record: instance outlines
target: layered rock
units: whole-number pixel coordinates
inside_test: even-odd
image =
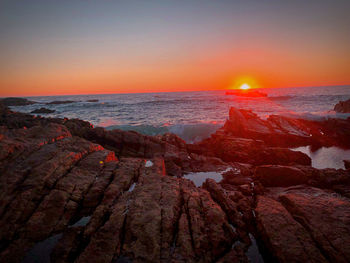
[[[293,165],[291,164],[311,165],[311,159],[304,153],[297,151],[293,151],[287,148],[275,147],[267,146],[263,141],[259,140],[240,138],[226,134],[218,134],[218,133],[197,144],[199,149],[195,149],[196,152],[206,152],[206,154],[218,157],[227,162],[236,162],[249,163],[255,165],[270,164]]]
[[[314,121],[301,119],[297,119],[275,115],[271,115],[267,120],[263,120],[251,111],[238,109],[232,107],[230,110],[229,118],[218,135],[219,136],[223,134],[228,135],[233,135],[236,137],[260,140],[264,141],[268,145],[272,146],[295,147],[303,145],[313,145],[318,147],[323,146],[334,146],[350,147],[350,117],[346,120],[338,119],[329,119],[321,121]]]
[[[30,115],[12,112],[5,107],[0,108],[0,262],[27,262],[39,258],[56,262],[264,262],[349,262],[350,230],[350,170],[316,169],[310,166],[310,159],[304,154],[273,145],[266,141],[255,138],[271,132],[271,121],[264,121],[245,113],[236,125],[242,133],[231,133],[224,127],[208,140],[192,145],[171,134],[153,137],[131,132],[117,130],[107,131],[80,120],[34,117]],[[221,183],[208,178],[202,187],[196,187],[193,182],[182,177],[185,172],[225,171]],[[296,130],[293,135],[283,135],[296,141],[306,136],[299,133],[307,122],[296,122],[292,125]],[[231,120],[239,113],[232,112]]]
[[[198,188],[191,182],[185,179],[167,176],[163,157],[155,157],[151,159],[123,157],[118,161],[113,152],[79,137],[74,137],[65,126],[53,123],[46,126],[35,126],[25,129],[3,129],[1,144],[3,150],[0,181],[1,197],[0,237],[1,243],[1,259],[5,262],[18,262],[34,253],[37,246],[55,238],[56,243],[51,253],[51,261],[56,262],[111,262],[117,260],[128,259],[138,262],[166,262],[170,261],[203,262],[217,261],[223,258],[248,260],[245,253],[249,248],[249,238],[242,241],[240,246],[232,250],[232,245],[240,238],[231,226],[226,213],[212,198],[208,191]],[[85,226],[74,223],[87,216],[90,218]],[[37,133],[39,127],[46,133]],[[127,154],[134,151],[127,150]]]
[[[262,238],[275,258],[280,262],[288,262],[292,261],[299,262],[348,262],[350,257],[348,248],[349,244],[350,216],[350,200],[337,195],[332,192],[310,187],[300,186],[282,189],[270,189],[272,197],[258,196],[256,212],[259,232]],[[294,258],[297,254],[299,258]]]

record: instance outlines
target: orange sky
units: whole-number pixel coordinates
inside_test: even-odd
[[[290,6],[276,2],[271,6],[260,6],[258,2],[251,3],[248,7],[243,1],[235,5],[226,3],[214,4],[210,2],[199,6],[196,1],[182,7],[169,4],[138,5],[138,9],[125,3],[121,6],[111,3],[79,5],[64,1],[56,6],[37,0],[37,5],[15,4],[9,2],[0,7],[0,29],[3,37],[0,41],[0,96],[22,96],[82,94],[181,91],[227,89],[235,79],[245,75],[255,79],[264,88],[303,86],[350,85],[350,39],[347,25],[348,17],[343,16],[345,6],[337,6],[337,1],[331,6],[321,1],[315,6],[302,4]]]

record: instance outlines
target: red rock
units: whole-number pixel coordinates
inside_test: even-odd
[[[301,188],[299,189],[290,189],[280,194],[280,199],[282,203],[293,217],[297,221],[309,232],[312,238],[328,260],[332,262],[349,262],[350,258],[349,242],[350,238],[350,201],[333,192],[325,191],[315,188]]]
[[[292,164],[311,165],[311,159],[306,154],[284,148],[270,147],[266,146],[263,141],[258,141],[251,139],[238,138],[227,135],[228,136],[214,136],[198,144],[202,149],[202,152],[206,152],[211,155],[218,157],[227,162],[235,162],[248,163],[256,165],[269,164],[274,164],[287,165]]]
[[[350,98],[349,100],[343,101],[338,102],[334,107],[334,111],[342,113],[349,113],[350,111]]]
[[[350,117],[346,120],[338,119],[329,119],[322,121],[315,121],[300,119],[296,119],[282,116],[272,115],[266,120],[263,120],[251,111],[235,109],[236,108],[230,108],[230,117],[225,124],[222,130],[218,131],[214,136],[218,136],[222,138],[228,135],[243,138],[258,140],[263,140],[268,146],[287,147],[295,147],[304,145],[325,146],[333,146],[350,147]]]
[[[285,209],[281,203],[270,198],[262,196],[258,196],[257,202],[257,206],[255,210],[257,218],[257,224],[258,230],[265,245],[269,250],[275,259],[279,262],[328,262],[325,258],[308,232],[301,224],[295,221],[292,215]]]
[[[301,170],[295,167],[275,165],[267,165],[263,166],[258,166],[255,171],[255,175],[256,179],[260,181],[265,187],[273,187],[280,186],[278,187],[297,185],[301,184],[305,184],[309,179],[305,173]]]
[[[283,262],[289,259],[301,259],[305,261],[324,261],[323,255],[328,261],[342,262],[349,259],[346,247],[350,239],[348,228],[349,201],[343,196],[348,196],[350,181],[349,171],[330,169],[318,170],[309,166],[294,166],[294,164],[310,164],[310,159],[303,154],[284,148],[272,147],[262,140],[238,138],[221,129],[209,139],[195,145],[189,145],[175,135],[168,134],[155,137],[117,130],[107,131],[102,128],[93,128],[87,121],[43,118],[12,112],[5,107],[0,108],[0,159],[0,262],[20,262],[28,250],[52,237],[61,236],[51,254],[52,262],[113,262],[125,260],[140,262],[247,262],[249,253],[258,253],[252,233],[265,241],[267,257],[272,256]],[[236,123],[251,136],[281,133],[295,141],[301,136],[300,131],[310,127],[310,133],[316,134],[317,124],[288,119],[260,120],[250,111],[231,111],[231,121],[243,118],[245,123]],[[190,181],[180,177],[183,172],[222,170],[227,167],[237,168],[224,175],[224,180],[220,184],[208,179],[199,189]],[[273,173],[261,172],[261,167],[257,168],[257,176],[266,185],[274,184],[279,176],[285,178],[277,185],[286,185],[303,183],[331,190],[322,190],[308,187],[274,188],[264,187],[253,176],[253,165],[284,163],[294,167],[276,166]],[[340,132],[347,122],[328,122],[327,135],[336,130],[335,138],[346,138],[347,132]],[[75,222],[88,215],[89,219],[87,225],[75,226]],[[258,232],[253,211],[257,204]],[[233,163],[238,160],[250,163]],[[313,212],[313,203],[318,208]]]

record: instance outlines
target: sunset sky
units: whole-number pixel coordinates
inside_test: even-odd
[[[338,85],[350,84],[350,1],[333,0],[285,1],[242,1],[111,1],[56,1],[0,0],[0,96],[52,95],[57,94],[81,94],[172,91],[226,89],[240,76],[250,76],[262,87],[278,87]]]

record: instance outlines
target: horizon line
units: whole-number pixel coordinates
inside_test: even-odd
[[[4,96],[0,96],[1,99],[6,98],[15,98],[24,97],[28,98],[33,97],[45,97],[66,96],[77,96],[82,95],[80,96],[98,95],[102,95],[129,94],[142,94],[163,93],[173,93],[194,92],[198,92],[215,91],[219,91],[230,90],[227,88],[223,89],[213,89],[205,90],[207,89],[199,90],[195,90],[173,91],[161,91],[139,92],[118,92],[112,93],[106,92],[108,93],[84,93],[68,94],[64,94],[42,95],[32,95]],[[350,88],[350,82],[349,84],[335,85],[328,85],[306,86],[293,86],[281,87],[261,88],[258,89],[273,89],[294,88],[312,88],[333,87],[345,87],[349,86]]]

